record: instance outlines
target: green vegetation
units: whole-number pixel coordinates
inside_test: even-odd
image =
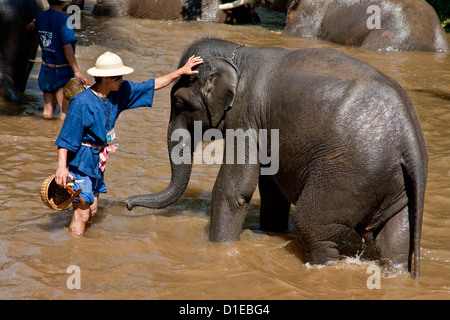
[[[447,32],[450,32],[450,1],[448,0],[427,0],[427,1],[436,11],[441,21],[444,28],[445,28]]]

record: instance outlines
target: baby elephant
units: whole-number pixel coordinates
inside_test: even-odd
[[[291,203],[295,206],[290,214],[306,251],[306,259],[312,264],[325,264],[338,260],[338,246],[354,229],[363,236],[373,232],[376,248],[380,258],[406,268],[418,278],[420,241],[428,158],[426,144],[416,111],[408,95],[398,84],[365,63],[335,50],[318,48],[314,49],[288,50],[276,47],[261,48],[244,46],[222,40],[206,38],[194,43],[187,49],[180,62],[181,67],[191,55],[202,56],[205,62],[197,67],[199,74],[181,77],[171,90],[171,114],[168,130],[168,143],[172,172],[171,184],[164,190],[155,194],[135,196],[127,199],[128,208],[135,206],[162,208],[176,201],[184,192],[189,181],[192,165],[192,153],[200,139],[196,137],[225,137],[225,147],[222,165],[213,189],[210,235],[211,241],[231,241],[239,238],[250,200],[258,184],[261,198],[260,223],[264,231],[286,231]]]

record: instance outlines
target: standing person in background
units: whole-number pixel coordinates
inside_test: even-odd
[[[38,80],[40,89],[43,91],[44,103],[43,117],[51,120],[58,104],[61,110],[57,119],[64,120],[69,107],[69,102],[64,98],[63,89],[66,84],[71,78],[75,77],[82,83],[87,83],[86,79],[80,71],[75,56],[75,46],[77,39],[72,24],[68,21],[69,17],[64,14],[63,10],[67,1],[55,0],[47,0],[50,6],[49,10],[39,13],[36,19],[27,28],[36,30],[38,34],[39,42],[42,52],[42,66],[40,71]]]

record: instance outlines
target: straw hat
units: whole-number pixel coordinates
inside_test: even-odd
[[[99,57],[95,63],[95,67],[91,68],[86,72],[93,77],[107,77],[120,76],[132,73],[134,69],[130,67],[124,65],[122,60],[119,56],[115,54],[110,52],[106,52]]]

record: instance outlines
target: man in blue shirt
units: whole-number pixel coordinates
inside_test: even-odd
[[[33,27],[37,31],[42,52],[42,65],[38,80],[40,88],[43,92],[44,100],[44,106],[43,117],[47,119],[52,119],[57,106],[59,103],[60,109],[59,119],[64,121],[69,105],[68,101],[64,98],[63,88],[69,80],[75,76],[81,83],[86,83],[87,81],[80,71],[75,56],[75,44],[77,41],[72,25],[67,23],[69,18],[63,12],[66,1],[54,0],[47,0],[50,5],[50,9],[38,14]]]
[[[182,75],[191,75],[199,72],[191,70],[193,67],[203,62],[202,58],[192,56],[182,68],[161,77],[140,83],[135,83],[123,80],[123,75],[133,73],[133,69],[124,65],[120,57],[114,53],[106,52],[98,58],[94,67],[88,70],[88,74],[95,78],[95,83],[91,88],[80,93],[71,99],[68,113],[55,144],[58,146],[58,166],[55,176],[56,184],[67,187],[67,178],[75,180],[73,188],[76,191],[81,188],[83,192],[79,195],[86,203],[81,203],[77,200],[74,201],[73,206],[74,215],[69,229],[77,235],[83,235],[86,225],[97,212],[99,193],[106,193],[106,187],[103,180],[105,164],[108,152],[113,152],[118,147],[114,144],[115,134],[114,127],[118,116],[122,111],[144,106],[152,106],[154,91],[165,87]]]

